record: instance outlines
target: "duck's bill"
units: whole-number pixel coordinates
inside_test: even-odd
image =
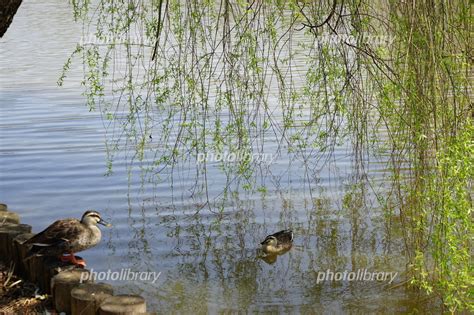
[[[107,227],[111,227],[113,225],[109,223],[102,219],[97,223]]]

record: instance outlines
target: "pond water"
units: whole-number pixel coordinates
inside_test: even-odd
[[[71,8],[63,1],[56,0],[23,2],[9,30],[0,43],[0,201],[7,204],[38,232],[60,217],[80,217],[85,209],[98,209],[114,226],[103,230],[104,239],[100,245],[82,253],[90,268],[98,272],[128,270],[160,273],[157,281],[105,281],[118,285],[120,292],[143,294],[150,310],[164,312],[172,311],[196,313],[246,310],[263,312],[346,313],[435,311],[437,306],[403,284],[406,279],[404,245],[397,216],[384,214],[374,195],[385,196],[385,163],[374,158],[368,165],[369,181],[358,172],[347,144],[336,148],[326,165],[308,175],[291,157],[280,156],[272,167],[260,180],[268,184],[268,191],[259,193],[242,192],[228,198],[220,209],[202,206],[206,200],[202,195],[194,196],[190,190],[194,166],[188,164],[176,169],[178,179],[171,189],[169,182],[150,184],[141,182],[135,173],[130,181],[128,152],[117,154],[113,163],[115,172],[107,175],[104,123],[99,113],[89,112],[81,95],[82,66],[75,64],[69,74],[65,86],[59,88],[56,83],[64,63],[80,38],[83,26],[73,23]],[[259,258],[257,247],[266,235],[290,227],[295,233],[294,247],[271,264]],[[334,272],[397,272],[394,281],[321,281],[318,277],[327,270]],[[217,166],[210,163],[208,171],[208,187],[210,196],[219,196],[226,179],[219,171]],[[279,144],[270,140],[266,143],[270,148]]]

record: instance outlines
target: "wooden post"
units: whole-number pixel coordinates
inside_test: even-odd
[[[64,312],[68,314],[71,313],[71,293],[72,289],[82,283],[86,283],[93,282],[93,280],[88,278],[91,276],[89,270],[83,269],[72,269],[74,270],[65,271],[61,272],[52,278],[51,283],[51,290],[53,297],[53,305],[55,309],[58,313]]]
[[[71,294],[71,311],[72,315],[95,315],[98,311],[101,304],[105,299],[113,295],[113,288],[111,285],[103,283],[88,283],[86,284],[82,284],[72,289]]]
[[[47,294],[51,293],[51,283],[53,277],[62,272],[77,269],[77,267],[69,262],[64,262],[60,261],[57,257],[44,257],[40,260],[39,269],[39,276],[36,282],[37,282],[42,290]]]
[[[6,204],[0,203],[0,211],[7,211],[8,210],[8,206]]]
[[[27,276],[30,281],[34,283],[39,284],[40,279],[41,277],[43,261],[44,257],[31,257],[27,262],[27,271],[28,275]]]
[[[7,243],[8,241],[8,245],[7,249],[11,260],[16,258],[16,249],[14,245],[14,240],[18,235],[26,233],[31,233],[32,228],[30,225],[24,224],[18,224],[14,227],[15,231],[16,232],[10,233],[8,234]]]
[[[20,234],[27,233],[31,233],[31,226],[24,224],[18,224],[6,223],[0,226],[0,255],[6,262],[11,261],[14,255],[13,250],[13,241],[16,236]]]
[[[136,295],[116,295],[108,298],[104,300],[100,307],[99,314],[104,315],[119,315],[138,314],[142,314],[146,313],[146,303],[143,297]]]
[[[28,267],[27,269],[28,262],[25,262],[24,260],[30,247],[24,244],[24,242],[36,234],[30,233],[23,233],[16,236],[14,240],[14,247],[16,266],[16,273],[20,276],[24,278],[28,277]]]

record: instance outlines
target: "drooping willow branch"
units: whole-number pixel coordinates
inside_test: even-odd
[[[156,40],[151,59],[152,61],[155,60],[159,44],[160,37],[162,28],[162,23],[163,25],[162,19],[164,19],[164,13],[162,18],[162,9],[164,0],[160,0],[159,4],[158,19],[156,34]],[[165,12],[167,9],[169,0],[166,0],[166,7]]]
[[[296,3],[300,10],[300,12],[307,22],[306,23],[302,23],[303,27],[299,29],[296,29],[299,31],[307,27],[311,29],[316,29],[322,27],[327,24],[329,24],[330,21],[336,12],[337,4],[337,0],[334,0],[332,6],[332,7],[328,15],[324,21],[319,24],[313,24],[311,20],[306,14],[304,11],[305,3],[302,5],[297,2],[298,3]],[[342,2],[341,6],[341,10],[344,7]]]

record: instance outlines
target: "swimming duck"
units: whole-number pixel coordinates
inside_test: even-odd
[[[56,221],[41,232],[26,241],[25,244],[32,245],[25,259],[25,261],[35,256],[58,256],[64,262],[69,262],[83,267],[86,265],[84,260],[75,258],[74,253],[90,248],[98,244],[101,239],[101,232],[97,225],[100,224],[109,227],[111,225],[103,220],[98,212],[94,210],[88,210],[83,215],[81,220],[73,219],[65,219]],[[64,257],[65,252],[70,255]]]
[[[292,247],[293,237],[293,232],[290,230],[283,230],[266,237],[264,241],[261,243],[263,251],[268,254],[282,254],[288,251]]]

